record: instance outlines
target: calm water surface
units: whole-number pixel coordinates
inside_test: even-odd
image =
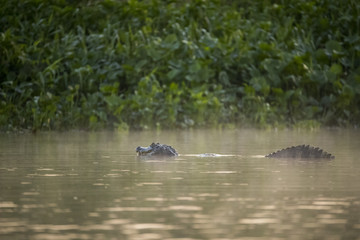
[[[323,130],[314,132],[241,130],[196,130],[198,131],[118,133],[103,132],[99,133],[76,132],[60,133],[42,133],[34,135],[0,135],[0,239],[157,239],[165,240],[226,239],[360,239],[360,130]],[[311,161],[267,159],[264,155],[284,147],[304,143],[318,146],[336,156],[334,160]],[[174,159],[163,159],[141,160],[136,157],[135,148],[140,145],[147,146],[152,142],[166,143],[175,147],[181,155]],[[221,157],[199,157],[195,154],[214,153],[228,155]]]

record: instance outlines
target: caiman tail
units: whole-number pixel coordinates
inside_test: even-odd
[[[317,158],[330,159],[334,159],[335,157],[329,153],[317,147],[313,147],[308,145],[297,145],[299,146],[295,146],[289,147],[267,155],[264,157],[273,158]]]

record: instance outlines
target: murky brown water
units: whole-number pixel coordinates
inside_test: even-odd
[[[68,133],[42,133],[35,135],[0,135],[0,239],[155,239],[168,240],[223,239],[360,239],[360,131],[348,130],[328,130],[314,132],[241,130],[199,130],[178,132],[98,133],[72,132]],[[284,147],[304,143],[318,146],[335,155],[335,160],[311,161],[268,159],[261,156]],[[138,145],[147,146],[153,141],[170,144],[182,155],[174,159],[140,160],[135,156],[135,149]],[[214,153],[234,156],[206,158],[190,154]]]

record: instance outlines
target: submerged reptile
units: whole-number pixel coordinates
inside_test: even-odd
[[[299,145],[295,146],[289,147],[267,155],[264,157],[273,158],[314,158],[333,159],[334,156],[317,147],[316,148],[308,145]],[[168,145],[157,143],[153,143],[148,147],[137,147],[136,150],[138,156],[145,156],[149,157],[153,156],[174,157],[179,155],[174,148]],[[204,156],[215,156],[218,154],[207,154]]]
[[[178,154],[175,149],[168,145],[157,143],[153,143],[148,147],[144,147],[138,146],[136,149],[138,156],[160,156],[169,157],[178,156]]]

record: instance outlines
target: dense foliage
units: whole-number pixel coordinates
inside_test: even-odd
[[[95,129],[112,128],[127,129],[207,127],[232,125],[265,127],[270,126],[318,125],[333,126],[358,126],[360,119],[360,5],[357,0],[315,0],[311,1],[293,0],[242,0],[238,1],[220,0],[171,1],[151,0],[138,1],[102,0],[85,1],[55,0],[0,0],[0,128],[4,130],[29,129]]]

